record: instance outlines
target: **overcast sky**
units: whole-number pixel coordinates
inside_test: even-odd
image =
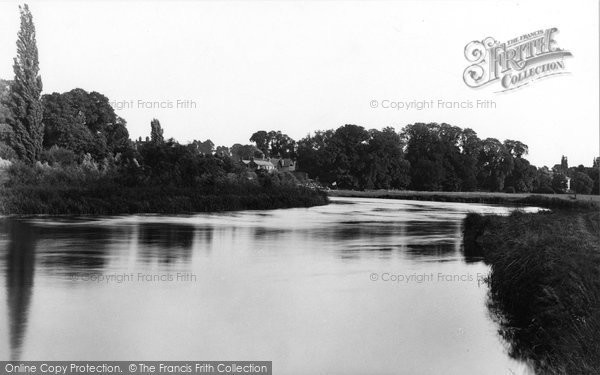
[[[559,164],[561,155],[568,155],[570,165],[589,165],[599,153],[599,14],[597,1],[382,1],[192,2],[110,2],[29,2],[36,26],[44,93],[62,92],[77,88],[100,92],[114,102],[133,101],[133,108],[116,111],[125,118],[132,138],[149,135],[151,118],[159,118],[167,136],[183,142],[210,139],[216,144],[246,143],[255,130],[280,130],[297,140],[312,131],[356,123],[370,129],[394,126],[397,130],[413,122],[442,122],[475,129],[481,138],[518,139],[530,146],[529,160],[538,166]],[[550,26],[560,29],[555,38],[559,47],[570,51],[574,56],[565,60],[567,75],[549,77],[513,91],[498,93],[499,85],[476,89],[466,86],[461,76],[469,64],[464,55],[465,44],[491,36],[502,42]],[[18,2],[0,2],[0,77],[12,79],[12,61],[19,22]],[[420,110],[393,110],[380,107],[383,101],[435,100],[436,108]],[[496,109],[437,109],[438,100],[454,102],[494,100]],[[175,108],[146,108],[149,102],[171,103]],[[177,108],[177,100],[195,102],[196,108]],[[371,108],[371,100],[378,100],[378,108]]]

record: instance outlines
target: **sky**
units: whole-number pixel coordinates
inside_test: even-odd
[[[571,166],[582,164],[590,167],[594,157],[600,155],[599,112],[599,12],[597,0],[559,1],[312,1],[254,1],[232,2],[202,1],[97,1],[93,2],[59,1],[29,2],[36,26],[44,93],[63,92],[76,88],[100,92],[109,98],[119,115],[127,120],[130,137],[149,136],[151,119],[159,118],[166,136],[184,142],[210,139],[217,145],[246,144],[256,130],[280,130],[297,140],[318,129],[332,129],[348,123],[371,129],[392,126],[398,130],[414,122],[443,122],[475,130],[481,138],[516,139],[530,146],[527,158],[537,166],[558,164],[565,154]],[[465,84],[462,73],[470,64],[464,54],[466,44],[492,36],[501,43],[538,30],[556,27],[555,42],[561,48],[570,51],[573,56],[563,60],[567,73],[548,77],[514,90],[500,92],[498,83],[474,89]],[[18,2],[0,1],[0,78],[12,79],[12,62],[19,23]],[[412,107],[390,108],[393,103],[415,103]],[[418,109],[415,104],[429,102],[429,108]],[[490,105],[477,109],[477,101]]]

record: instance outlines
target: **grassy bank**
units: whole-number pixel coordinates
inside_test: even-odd
[[[465,221],[465,251],[472,254],[478,252],[491,267],[489,279],[491,297],[490,308],[497,316],[501,326],[501,333],[511,345],[512,356],[532,361],[540,374],[600,374],[600,213],[597,209],[585,210],[579,209],[527,214],[518,211],[507,217],[470,214]]]
[[[393,199],[450,202],[495,204],[514,205],[529,205],[550,208],[562,208],[566,209],[570,208],[581,209],[600,207],[600,196],[594,195],[577,195],[577,196],[566,194],[515,194],[495,192],[445,192],[384,190],[357,191],[353,190],[329,190],[328,195],[334,197],[349,197]]]
[[[167,214],[254,209],[271,209],[297,207],[307,207],[328,204],[328,199],[324,193],[302,187],[282,186],[269,188],[259,186],[236,189],[231,187],[219,190],[205,191],[197,189],[153,186],[139,187],[106,186],[62,188],[57,187],[21,186],[17,188],[0,187],[0,215],[77,215],[86,214],[101,215],[147,213],[163,213]]]

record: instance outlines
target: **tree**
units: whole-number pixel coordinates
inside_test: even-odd
[[[40,156],[42,149],[44,130],[43,119],[43,109],[40,97],[42,89],[42,82],[39,72],[38,50],[36,43],[36,33],[32,15],[27,4],[19,6],[20,14],[20,27],[17,40],[17,56],[14,60],[13,68],[15,75],[11,88],[8,102],[11,113],[9,124],[13,130],[11,145],[19,158],[31,163],[35,162]]]
[[[192,147],[197,153],[207,155],[212,155],[212,154],[214,150],[214,143],[209,139],[203,142],[198,140],[194,140],[191,144]]]
[[[552,188],[552,172],[547,168],[549,167],[544,166],[536,170],[536,174],[533,183],[533,192],[538,193],[549,193],[553,195],[554,191]]]
[[[530,165],[529,160],[519,157],[518,157],[513,160],[514,165],[513,169],[506,179],[506,186],[513,187],[516,192],[531,192],[534,188],[534,181],[536,176],[537,170],[534,166]]]
[[[158,119],[153,119],[151,122],[151,142],[154,144],[160,144],[164,143],[163,129],[161,127],[160,123]]]
[[[479,155],[481,147],[481,141],[478,137],[475,131],[469,128],[462,130],[459,140],[459,146],[461,153],[461,161],[459,164],[459,174],[462,180],[462,191],[472,191],[477,189],[477,175],[478,171],[477,168]]]
[[[567,188],[567,178],[564,174],[555,172],[553,175],[551,182],[551,186],[554,191],[558,193],[562,193],[566,192]]]
[[[508,152],[515,158],[519,158],[523,156],[528,154],[528,146],[524,144],[519,141],[511,140],[505,140],[503,144]]]
[[[364,188],[361,183],[360,179],[361,175],[365,169],[367,160],[367,147],[370,136],[368,131],[361,126],[347,124],[337,129],[334,133],[328,145],[328,152],[333,158],[333,168],[337,185],[342,188]]]
[[[44,138],[44,148],[48,149],[55,146],[71,150],[80,156],[90,153],[95,160],[101,160],[114,153],[123,153],[131,146],[125,120],[117,116],[110,104],[108,98],[101,94],[96,92],[89,93],[82,89],[78,88],[64,93],[52,93],[42,97],[44,112],[43,121],[45,125]]]
[[[230,158],[232,156],[230,151],[229,147],[223,146],[218,146],[215,151],[215,154],[222,157],[226,157]]]
[[[267,132],[263,130],[261,130],[252,134],[252,135],[249,140],[252,142],[254,142],[257,148],[262,151],[264,155],[270,154],[269,153],[269,148],[270,138]]]
[[[411,188],[418,190],[439,190],[452,191],[463,190],[464,185],[475,186],[475,169],[479,141],[475,132],[469,129],[466,133],[458,127],[443,123],[442,124],[432,123],[426,124],[420,123],[405,126],[402,132],[402,137],[406,143],[406,158],[411,164]]]
[[[568,166],[568,161],[567,157],[563,155],[561,158],[561,164],[560,164],[562,171],[567,171],[569,167]]]
[[[336,180],[334,170],[334,156],[330,146],[329,146],[334,134],[333,130],[316,131],[312,137],[310,134],[298,141],[297,154],[297,158],[298,168],[306,173],[312,178],[316,178],[323,182],[332,183]]]
[[[411,166],[411,188],[417,190],[440,190],[442,187],[442,181],[444,177],[443,165],[443,157],[440,143],[439,132],[439,125],[434,123],[429,124],[421,123],[416,123],[403,127],[401,135],[403,140],[406,145],[405,152],[405,156]]]
[[[593,167],[590,169],[588,169],[588,174],[589,176],[593,181],[594,182],[592,190],[592,194],[600,195],[600,157],[596,157],[593,161]]]
[[[0,79],[0,124],[7,124],[11,116],[11,112],[9,106],[10,93],[11,89],[12,81],[8,81],[6,80]]]
[[[110,151],[114,153],[125,153],[132,148],[132,143],[129,137],[129,134],[125,124],[127,124],[125,120],[119,116],[117,116],[114,125],[108,127],[106,134],[107,145],[108,145]]]
[[[513,163],[513,168],[507,176],[505,182],[506,188],[510,189],[511,187],[516,192],[531,192],[534,188],[534,183],[537,173],[537,168],[531,165],[527,159],[522,157],[528,153],[528,146],[519,141],[511,140],[505,140],[503,143],[506,152],[511,155]]]
[[[253,145],[248,145],[234,144],[231,148],[230,152],[234,160],[238,161],[245,160],[249,160],[253,158],[261,158],[264,156],[262,152],[258,148]]]
[[[296,158],[296,142],[290,137],[286,134],[284,134],[280,131],[270,131],[268,135],[270,139],[269,148],[269,155],[271,156],[285,158]]]
[[[478,181],[481,188],[491,191],[503,191],[506,177],[513,171],[514,163],[512,156],[501,142],[494,138],[488,138],[483,140],[479,158],[479,170]]]
[[[151,142],[142,144],[139,148],[139,151],[144,168],[145,177],[149,183],[164,186],[193,187],[207,187],[214,186],[216,182],[224,176],[225,172],[223,168],[224,161],[211,155],[199,155],[193,148],[188,145],[182,145],[171,139],[161,143],[157,143]]]
[[[10,94],[10,88],[12,82],[0,79],[0,158],[8,160],[9,159],[13,159],[17,157],[16,153],[10,145],[14,133],[11,126],[7,124],[10,121],[11,115],[10,111],[7,105]]]
[[[573,179],[571,185],[572,190],[574,190],[576,194],[590,194],[593,188],[594,182],[587,174],[580,172],[575,172],[573,175]]]
[[[252,134],[250,141],[255,143],[256,147],[266,156],[286,158],[296,158],[296,142],[286,134],[284,134],[280,131],[275,131],[273,130],[268,132],[261,130]]]
[[[409,169],[411,164],[403,158],[402,142],[399,135],[392,127],[387,127],[381,131],[374,129],[369,131],[370,137],[367,148],[367,157],[365,169],[361,174],[360,183],[362,187],[371,189],[376,188],[385,189],[394,188],[398,189],[407,187],[410,181]]]

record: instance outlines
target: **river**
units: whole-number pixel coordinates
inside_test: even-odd
[[[508,213],[510,208],[490,205],[333,197],[331,205],[308,208],[169,216],[144,215],[72,218],[0,218],[0,316],[0,360],[273,360],[274,374],[528,374],[527,366],[510,358],[487,307],[487,285],[481,281],[490,269],[477,258],[466,256],[462,250],[462,221],[468,212]]]

